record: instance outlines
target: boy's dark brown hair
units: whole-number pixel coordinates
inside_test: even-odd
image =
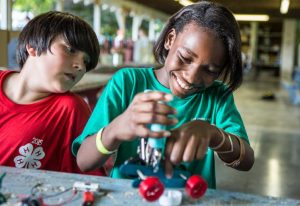
[[[202,1],[185,7],[180,10],[172,16],[169,19],[167,23],[155,44],[153,50],[156,60],[163,65],[168,54],[168,50],[165,49],[164,44],[169,31],[174,28],[177,34],[183,30],[184,26],[190,23],[196,23],[199,27],[210,30],[222,40],[226,51],[226,64],[219,77],[223,82],[227,82],[230,90],[232,91],[238,88],[242,82],[243,78],[241,50],[241,44],[239,27],[232,13],[225,7],[219,4],[206,1]]]
[[[27,23],[19,35],[17,53],[17,61],[21,70],[26,61],[28,57],[28,53],[26,49],[27,44],[36,49],[38,55],[40,55],[48,50],[51,52],[50,48],[53,40],[58,36],[64,37],[68,44],[75,49],[87,53],[90,59],[86,66],[86,70],[88,71],[96,67],[98,61],[100,50],[99,42],[95,33],[90,25],[80,18],[72,14],[64,12],[54,11],[50,11],[37,16]]]

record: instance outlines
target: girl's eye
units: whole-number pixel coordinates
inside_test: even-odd
[[[218,76],[219,74],[219,72],[212,71],[208,71],[209,74],[213,76]]]
[[[208,74],[214,76],[218,76],[219,75],[219,71],[213,71],[211,70],[211,66],[207,65],[203,65],[201,66],[204,71]]]
[[[188,64],[189,64],[193,61],[189,58],[187,58],[181,55],[179,55],[179,58],[181,62]]]

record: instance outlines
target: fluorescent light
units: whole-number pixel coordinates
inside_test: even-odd
[[[282,14],[286,14],[288,12],[290,1],[288,0],[281,0],[281,4],[280,11]]]
[[[269,20],[269,16],[268,15],[260,14],[256,15],[248,14],[234,14],[235,17],[237,21],[267,21]],[[181,5],[186,6],[193,4],[195,2],[193,2],[189,0],[174,0],[180,3]],[[281,0],[284,1],[290,1],[288,0]]]
[[[234,14],[235,19],[238,21],[267,21],[269,20],[269,16],[268,15],[260,14]]]
[[[178,0],[178,1],[181,5],[186,6],[193,4],[193,2],[188,0]]]

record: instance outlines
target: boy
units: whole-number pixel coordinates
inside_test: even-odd
[[[78,17],[68,13],[50,11],[34,18],[26,25],[20,34],[18,42],[17,59],[21,71],[0,71],[0,165],[11,166],[19,168],[29,168],[42,169],[65,172],[80,172],[75,159],[71,153],[71,145],[73,138],[80,134],[91,112],[88,106],[81,97],[68,91],[82,78],[86,72],[94,68],[97,64],[100,50],[97,38],[92,28],[84,21]],[[101,169],[96,173],[104,176],[105,172]]]

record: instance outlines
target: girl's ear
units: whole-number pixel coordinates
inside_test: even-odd
[[[176,38],[176,32],[174,28],[169,31],[165,40],[164,46],[166,50],[170,50],[170,49],[174,42]]]
[[[28,51],[29,56],[37,56],[37,54],[36,49],[32,47],[28,44],[26,46],[27,53]]]

